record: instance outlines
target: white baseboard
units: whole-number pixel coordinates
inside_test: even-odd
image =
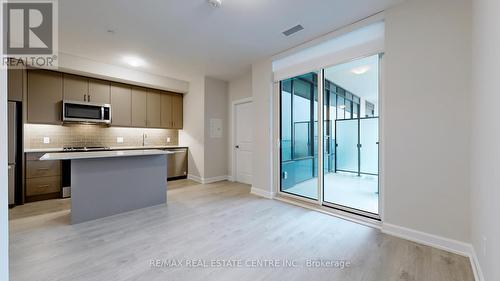
[[[188,174],[187,178],[190,180],[200,183],[203,183],[203,181],[201,177],[190,174]]]
[[[202,184],[206,184],[213,183],[221,181],[228,180],[229,177],[227,175],[223,176],[214,177],[210,178],[201,178],[201,177],[190,174],[189,174],[187,178],[194,181]]]
[[[203,184],[215,183],[216,182],[228,180],[228,176],[226,175],[222,176],[220,176],[208,178],[203,178]]]
[[[461,255],[469,258],[473,272],[476,281],[485,281],[475,250],[471,244],[466,243],[459,241],[411,229],[386,223],[383,223],[381,231],[384,233],[418,243]]]
[[[464,256],[470,257],[472,248],[471,244],[469,244],[459,241],[415,230],[387,223],[383,223],[382,228],[382,232],[387,234],[408,240],[429,246]]]
[[[471,248],[472,252],[470,257],[472,269],[474,274],[474,277],[476,281],[485,281],[483,273],[475,250],[472,246]]]
[[[485,281],[475,250],[471,244],[465,243],[460,241],[447,238],[395,225],[386,223],[382,223],[381,231],[386,234],[394,236],[411,241],[443,250],[467,257],[470,259],[472,270],[476,281]],[[208,178],[203,178],[192,175],[188,175],[188,179],[204,184],[227,180],[233,181],[232,176],[223,176]],[[276,195],[275,193],[253,186],[251,188],[251,194],[269,199],[273,199]]]
[[[251,194],[252,194],[269,199],[272,199],[276,196],[275,195],[273,192],[264,190],[256,187],[254,186],[252,186],[251,189]]]

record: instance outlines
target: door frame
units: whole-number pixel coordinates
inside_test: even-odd
[[[318,120],[322,120],[323,116],[323,106],[320,105],[320,97],[322,105],[323,99],[323,83],[324,69],[337,65],[376,55],[379,55],[379,86],[378,104],[379,110],[378,118],[379,128],[379,164],[378,187],[379,191],[378,200],[378,213],[375,217],[371,213],[355,211],[354,213],[352,208],[345,208],[323,202],[323,188],[324,184],[323,179],[319,179],[320,173],[323,178],[323,157],[319,157],[323,152],[323,142],[322,137],[318,139],[318,145],[320,149],[318,152],[318,192],[318,200],[314,200],[283,192],[281,192],[281,154],[281,149],[280,145],[281,137],[281,115],[280,99],[281,91],[280,81],[274,81],[273,85],[272,110],[273,114],[272,142],[273,154],[272,158],[273,189],[273,194],[282,197],[289,198],[316,205],[328,207],[330,212],[341,217],[348,217],[357,216],[361,220],[366,219],[384,222],[385,216],[385,156],[386,151],[385,142],[385,109],[386,101],[385,96],[384,51],[378,51],[373,53],[337,62],[332,65],[325,65],[320,69],[307,71],[304,73],[313,72],[318,72]],[[319,127],[322,122],[318,122],[318,135],[319,133]],[[282,78],[283,81],[288,78]]]
[[[247,103],[252,103],[253,105],[253,99],[252,97],[248,97],[246,98],[239,99],[231,102],[231,122],[230,127],[232,131],[231,134],[231,142],[230,146],[231,152],[231,181],[237,182],[237,176],[236,153],[235,145],[236,137],[236,106],[239,105]],[[254,153],[252,149],[252,158]],[[252,138],[252,142],[254,141]],[[252,183],[253,185],[253,181],[252,179]]]
[[[272,130],[273,140],[273,155],[272,159],[273,163],[272,167],[273,169],[273,194],[278,196],[300,201],[319,206],[322,206],[323,198],[322,189],[323,191],[323,180],[320,179],[323,177],[323,160],[320,156],[323,152],[323,142],[322,138],[318,138],[317,148],[318,150],[318,174],[316,178],[318,179],[317,189],[318,199],[310,198],[296,194],[285,192],[281,190],[281,111],[281,81],[286,79],[285,77],[283,80],[274,82],[273,85],[273,126]],[[323,117],[323,94],[320,94],[320,91],[323,87],[323,82],[324,72],[322,68],[318,70],[313,70],[306,73],[316,73],[318,76],[318,86],[317,90],[318,94],[317,115],[318,120],[323,120],[318,118]],[[318,132],[323,129],[323,123],[318,121],[317,123]]]

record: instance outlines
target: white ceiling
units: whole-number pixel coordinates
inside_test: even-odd
[[[209,6],[206,0],[64,0],[59,2],[59,47],[62,52],[106,63],[128,67],[123,60],[123,56],[131,55],[143,58],[147,64],[136,68],[146,72],[183,79],[183,75],[199,73],[222,79],[229,80],[245,73],[256,60],[273,55],[383,10],[402,1],[396,0],[224,0],[221,8],[215,9]],[[302,24],[305,29],[289,37],[282,36],[281,32],[297,24]],[[114,33],[106,32],[114,29]]]
[[[369,101],[374,104],[378,104],[379,74],[379,59],[378,55],[372,56],[360,59],[347,63],[342,64],[325,69],[325,78],[354,94]],[[353,73],[353,70],[364,69],[368,70],[362,74],[357,74]]]

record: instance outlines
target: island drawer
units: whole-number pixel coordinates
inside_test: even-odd
[[[27,161],[26,164],[26,177],[27,179],[40,177],[59,176],[61,175],[61,161]]]
[[[26,184],[26,196],[30,196],[46,194],[60,192],[61,190],[61,176],[54,176],[52,177],[43,177],[37,178],[27,179]]]

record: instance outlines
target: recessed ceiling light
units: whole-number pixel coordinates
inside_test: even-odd
[[[356,68],[355,68],[350,71],[353,73],[359,75],[363,74],[369,71],[370,70],[370,66],[361,66]]]
[[[208,2],[212,7],[217,8],[221,6],[222,4],[222,0],[208,0]]]
[[[132,56],[124,56],[123,59],[123,61],[131,66],[136,67],[137,67],[141,66],[145,64],[145,61],[142,59],[138,57]]]

